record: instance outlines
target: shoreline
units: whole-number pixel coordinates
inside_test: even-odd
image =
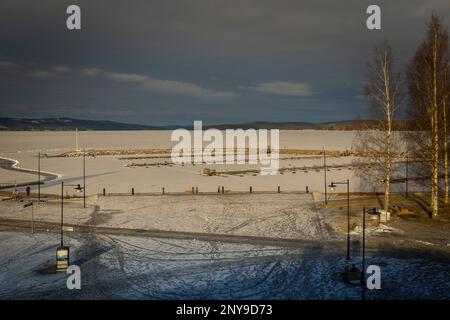
[[[0,157],[0,168],[7,170],[14,171],[31,174],[38,175],[38,170],[23,168],[18,166],[20,162],[15,159]],[[40,184],[51,181],[59,179],[63,176],[62,175],[50,172],[45,171],[41,171],[41,180]],[[28,182],[23,182],[12,185],[6,185],[4,186],[0,184],[0,189],[9,189],[15,187],[15,186],[20,187],[28,185],[35,185],[39,184],[39,181],[30,181]]]

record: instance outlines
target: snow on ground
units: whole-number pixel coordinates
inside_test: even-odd
[[[120,196],[93,197],[89,199],[87,208],[83,209],[81,199],[73,200],[65,199],[64,220],[66,224],[85,225],[94,225],[100,227],[193,232],[299,239],[324,239],[330,237],[329,230],[315,207],[310,194],[276,194],[195,195]],[[0,206],[0,219],[14,219],[31,221],[31,207],[23,208],[23,203],[12,201],[1,201]],[[45,204],[35,205],[33,214],[35,221],[42,221],[60,223],[60,203],[57,199]]]
[[[33,212],[31,207],[22,208],[27,201],[23,202],[15,201],[4,201],[0,202],[0,219],[13,219],[31,221],[33,213],[34,221],[59,222],[61,218],[61,206],[60,202],[56,200],[52,200],[51,202],[44,204],[40,204],[36,203],[33,207]],[[66,224],[81,224],[85,223],[89,220],[94,209],[93,207],[89,207],[83,209],[81,200],[79,200],[72,202],[66,198],[64,208],[64,220]]]
[[[340,274],[346,264],[342,250],[330,244],[317,244],[294,249],[244,244],[234,244],[189,240],[155,239],[142,237],[73,235],[77,240],[70,239],[72,262],[80,266],[82,290],[67,290],[65,282],[68,276],[63,273],[42,275],[34,271],[51,264],[58,239],[56,234],[40,234],[33,237],[15,232],[2,231],[0,235],[3,250],[0,256],[1,276],[0,298],[39,299],[187,299],[361,299],[361,289],[360,285],[350,286],[343,282]],[[379,265],[382,271],[381,290],[371,290],[366,293],[366,299],[448,299],[450,290],[448,260],[429,259],[425,256],[408,257],[370,253],[367,263]]]
[[[183,243],[143,241],[139,239],[127,240],[115,239],[120,242],[123,253],[120,259],[106,255],[102,257],[109,266],[121,269],[125,276],[132,285],[120,293],[134,298],[163,299],[230,299],[360,299],[361,295],[360,287],[348,286],[342,280],[340,274],[346,264],[341,252],[335,250],[332,246],[318,245],[292,250],[243,246],[219,245],[200,243]],[[427,260],[418,258],[410,260],[393,257],[378,257],[374,255],[369,258],[367,263],[380,265],[382,272],[382,290],[369,292],[366,297],[391,299],[400,298],[415,299],[438,298],[449,298],[450,274],[445,261],[430,264]],[[141,259],[143,255],[148,256],[144,263]]]
[[[323,190],[323,170],[311,170],[274,176],[247,175],[208,177],[197,174],[203,166],[196,165],[126,168],[127,161],[115,157],[86,158],[88,207],[83,210],[81,199],[65,199],[65,223],[87,226],[121,228],[130,234],[115,235],[92,232],[65,232],[65,242],[71,245],[71,261],[82,269],[82,291],[70,291],[65,287],[66,273],[44,274],[35,272],[54,263],[55,248],[59,243],[59,234],[41,229],[33,236],[28,230],[16,231],[0,227],[0,298],[41,298],[182,299],[230,298],[239,299],[360,299],[362,288],[345,285],[340,274],[347,264],[345,260],[345,235],[339,226],[344,220],[345,210],[328,211],[316,209],[311,194],[287,193],[283,191]],[[408,229],[408,222],[394,221],[388,225],[368,230],[369,247],[367,264],[378,264],[382,271],[382,290],[367,292],[367,299],[409,299],[450,298],[450,277],[447,232],[442,228],[433,233],[430,225],[418,222]],[[4,132],[0,137],[0,157],[18,159],[21,167],[36,168],[38,151],[53,155],[76,148],[74,132]],[[79,148],[170,148],[170,131],[134,132],[79,132]],[[353,132],[304,131],[281,131],[280,148],[344,150],[350,148]],[[247,241],[184,240],[132,234],[133,229],[161,230],[220,234],[227,237],[248,236],[297,240],[295,246]],[[82,184],[82,163],[80,158],[43,158],[41,164],[42,170],[61,174],[65,183]],[[37,221],[58,223],[61,219],[59,198],[51,198],[48,203],[35,206],[34,217]],[[0,204],[0,219],[31,220],[31,207],[23,208],[23,203],[3,200]],[[174,195],[96,196],[106,187],[107,193],[130,192],[133,186],[136,192],[160,192],[163,186],[167,192],[191,191],[191,187],[199,187],[199,192],[214,193],[210,195]],[[359,187],[350,169],[327,171],[328,181],[351,179],[351,187]],[[321,158],[303,158],[296,160],[282,160],[282,166],[321,165]],[[42,188],[43,193],[60,194],[60,179],[46,183]],[[356,241],[359,236],[357,232],[352,237],[352,258],[360,266],[360,243]],[[255,193],[216,195],[218,185],[233,191],[247,191],[252,186]],[[350,163],[350,158],[328,158],[328,165]],[[8,172],[1,180],[25,179],[18,173]],[[275,191],[279,185],[283,193],[262,194],[257,191]],[[76,193],[71,186],[65,190],[69,196]]]
[[[37,270],[54,263],[56,249],[59,244],[59,235],[52,233],[37,233],[33,235],[30,233],[25,233],[1,231],[0,236],[1,249],[0,252],[0,298],[5,299],[18,298],[26,296],[42,299],[46,298],[45,292],[56,290],[64,294],[65,288],[66,276],[60,273],[52,277],[38,274]],[[75,247],[79,247],[80,243],[76,240],[65,236],[65,244]]]
[[[348,264],[345,260],[344,234],[339,234],[330,222],[342,220],[342,210],[326,213],[315,209],[309,194],[236,194],[230,195],[108,196],[90,200],[88,209],[82,209],[80,200],[68,201],[65,213],[68,220],[84,225],[127,228],[172,230],[232,235],[249,235],[299,239],[295,246],[257,244],[247,240],[240,243],[221,241],[186,240],[142,235],[111,235],[92,232],[65,232],[65,242],[71,245],[71,262],[80,266],[82,273],[82,290],[73,292],[66,288],[67,275],[63,273],[42,275],[36,272],[54,263],[55,248],[59,243],[59,234],[41,230],[33,236],[25,229],[21,232],[4,230],[0,232],[1,299],[21,298],[32,299],[303,299],[361,299],[361,287],[348,285],[342,281],[341,272]],[[374,264],[380,266],[382,273],[382,290],[366,292],[367,299],[449,299],[450,277],[448,248],[432,255],[427,244],[409,241],[402,233],[384,232],[374,237],[368,235],[367,265]],[[12,201],[1,201],[1,218],[26,219],[30,212],[25,209],[17,211],[19,204]],[[59,221],[59,207],[57,202],[44,205],[37,209],[37,216],[43,221]],[[352,235],[351,255],[354,263],[361,265],[360,235]],[[394,230],[403,230],[402,222],[397,222],[398,227],[390,227]],[[427,240],[435,248],[439,242]],[[446,236],[438,233],[439,239]]]
[[[235,195],[210,195],[152,196],[98,197],[96,204],[100,208],[96,217],[105,222],[98,224],[101,226],[182,231],[258,236],[299,239],[317,239],[330,237],[322,224],[319,214],[315,209],[310,194],[237,194]]]

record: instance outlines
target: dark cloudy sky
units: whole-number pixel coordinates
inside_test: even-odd
[[[361,96],[365,67],[371,56],[373,45],[388,36],[401,69],[409,59],[425,34],[425,24],[433,11],[450,23],[450,0],[398,0],[394,1],[356,0],[219,0],[82,0],[0,0],[0,116],[35,117],[74,117],[86,119],[105,119],[126,122],[158,125],[175,124],[191,124],[193,120],[201,120],[209,124],[257,121],[309,121],[320,122],[351,119],[364,114],[366,102]],[[379,4],[382,10],[382,31],[366,30],[366,7],[371,4]],[[82,31],[69,31],[66,27],[66,7],[77,3],[82,9]]]

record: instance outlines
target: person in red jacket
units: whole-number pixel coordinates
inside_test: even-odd
[[[26,191],[28,199],[30,197],[30,193],[31,189],[30,186],[27,186]]]

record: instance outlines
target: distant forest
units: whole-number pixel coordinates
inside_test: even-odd
[[[171,130],[181,128],[192,129],[192,125],[182,126],[173,125],[159,126],[154,126],[124,123],[111,121],[91,120],[85,120],[69,118],[47,118],[43,119],[35,118],[0,118],[0,130],[7,131],[68,131],[77,129],[80,130],[96,130],[100,131],[111,130]],[[237,124],[204,125],[204,129],[212,128],[223,129],[235,129],[239,128],[246,129],[252,128],[257,129],[303,130],[305,129],[326,130],[357,130],[380,129],[380,121],[370,120],[350,120],[346,121],[320,123],[298,122],[256,122]],[[413,120],[394,120],[393,125],[393,129],[399,131],[409,130],[412,131],[416,130]]]

